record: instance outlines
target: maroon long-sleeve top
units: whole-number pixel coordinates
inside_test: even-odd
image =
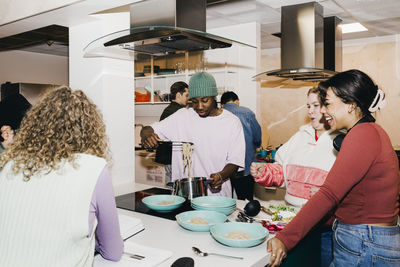
[[[333,166],[329,173],[325,182],[320,189],[307,203],[285,229],[276,235],[289,249],[293,248],[307,233],[312,227],[320,221],[327,212],[335,209],[335,217],[340,221],[347,224],[365,224],[394,222],[399,213],[399,194],[400,178],[397,157],[393,149],[389,138],[385,131],[378,125],[374,123],[363,123],[355,126],[345,137],[341,149]]]

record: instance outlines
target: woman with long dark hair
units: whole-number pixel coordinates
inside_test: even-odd
[[[320,190],[311,198],[287,227],[268,242],[267,250],[271,252],[271,266],[278,266],[286,256],[287,250],[292,248],[323,218],[325,214],[333,210],[336,218],[333,225],[334,257],[332,266],[400,266],[400,228],[398,220],[399,204],[398,205],[400,179],[397,158],[387,134],[376,122],[371,114],[384,106],[386,102],[384,92],[376,86],[369,76],[358,70],[350,70],[338,74],[319,84],[320,94],[324,106],[323,112],[331,129],[346,130],[348,134],[336,137],[333,144],[339,152],[336,160]]]

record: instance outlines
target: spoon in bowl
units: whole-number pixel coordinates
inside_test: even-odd
[[[243,257],[240,257],[227,255],[215,253],[211,253],[203,252],[199,249],[196,247],[192,247],[192,249],[194,252],[196,254],[203,257],[207,256],[212,255],[220,256],[230,258],[239,259],[243,260]]]

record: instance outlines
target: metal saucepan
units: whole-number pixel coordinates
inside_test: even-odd
[[[168,186],[173,188],[173,192],[172,194],[184,197],[190,200],[197,197],[203,196],[207,196],[207,185],[213,182],[213,180],[207,180],[207,178],[203,177],[194,177],[190,179],[186,178],[180,179],[173,182],[167,183],[167,187]]]

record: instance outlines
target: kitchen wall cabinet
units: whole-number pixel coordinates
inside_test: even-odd
[[[236,71],[230,69],[227,63],[214,62],[206,57],[205,52],[195,52],[190,55],[187,51],[184,56],[180,55],[156,59],[151,56],[143,62],[135,62],[135,91],[137,96],[135,103],[139,105],[148,104],[160,104],[169,103],[169,94],[171,85],[178,81],[182,81],[189,83],[190,77],[197,72],[202,71],[206,71],[213,75],[217,84],[218,93],[217,100],[219,101],[220,96],[226,91],[235,91],[238,83],[238,76]],[[172,74],[160,74],[166,73],[161,70],[168,70]],[[143,94],[148,94],[148,100],[143,98]],[[146,69],[151,69],[150,73],[144,73]],[[154,70],[161,69],[158,73]]]

